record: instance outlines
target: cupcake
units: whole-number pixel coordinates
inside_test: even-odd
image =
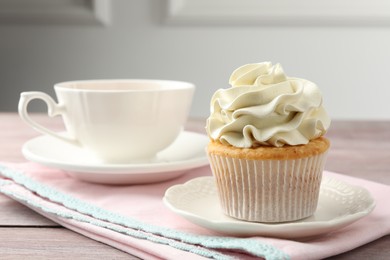
[[[249,64],[240,67],[233,72],[229,81],[231,88],[217,90],[211,99],[211,114],[207,121],[206,129],[210,139],[207,151],[211,167],[216,183],[222,210],[228,216],[247,221],[271,223],[293,221],[311,216],[317,208],[320,187],[326,156],[330,143],[324,136],[330,124],[330,120],[322,104],[322,95],[316,84],[304,79],[287,77],[280,64],[273,65],[269,62]]]

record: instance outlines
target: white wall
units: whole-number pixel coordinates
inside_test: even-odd
[[[155,78],[181,80],[195,82],[197,89],[191,112],[191,116],[206,117],[209,112],[209,100],[215,89],[228,87],[228,78],[235,68],[246,63],[265,61],[281,62],[287,75],[305,78],[317,83],[323,91],[326,106],[333,119],[390,119],[390,26],[324,26],[198,25],[172,25],[165,22],[166,1],[116,0],[111,5],[112,18],[110,26],[38,25],[15,25],[4,23],[0,24],[0,111],[16,111],[19,93],[23,91],[38,90],[53,94],[52,85],[57,82],[70,80],[100,78]]]

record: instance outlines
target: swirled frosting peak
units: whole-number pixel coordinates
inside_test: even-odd
[[[232,87],[227,89],[220,89],[216,91],[211,100],[211,114],[207,121],[206,131],[212,140],[217,140],[224,144],[242,148],[256,147],[261,145],[280,147],[286,145],[299,145],[304,144],[325,134],[330,124],[330,119],[322,105],[322,94],[315,84],[307,80],[296,78],[287,77],[280,64],[273,65],[269,62],[249,64],[240,67],[233,72],[229,81]]]

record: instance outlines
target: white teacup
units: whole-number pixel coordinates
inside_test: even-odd
[[[58,102],[57,104],[49,95],[42,92],[22,92],[19,103],[19,114],[24,121],[38,131],[74,145],[79,146],[91,153],[97,158],[106,163],[133,163],[149,161],[153,159],[157,153],[167,147],[175,140],[182,130],[187,118],[195,88],[193,84],[185,82],[158,80],[142,80],[100,80],[74,81],[59,83],[54,86]],[[67,132],[63,135],[52,131],[32,120],[29,116],[27,109],[29,102],[34,99],[40,99],[46,102],[49,116],[62,115]]]

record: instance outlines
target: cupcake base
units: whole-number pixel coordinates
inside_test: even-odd
[[[237,148],[229,147],[219,143],[211,142],[208,148],[208,154],[213,174],[215,178],[222,209],[226,215],[239,219],[248,221],[269,223],[293,221],[311,216],[315,212],[318,202],[319,192],[329,141],[323,137],[310,144],[286,149],[269,147],[254,148],[237,151]],[[272,153],[276,153],[278,159],[272,159]],[[281,154],[285,158],[280,158]]]

